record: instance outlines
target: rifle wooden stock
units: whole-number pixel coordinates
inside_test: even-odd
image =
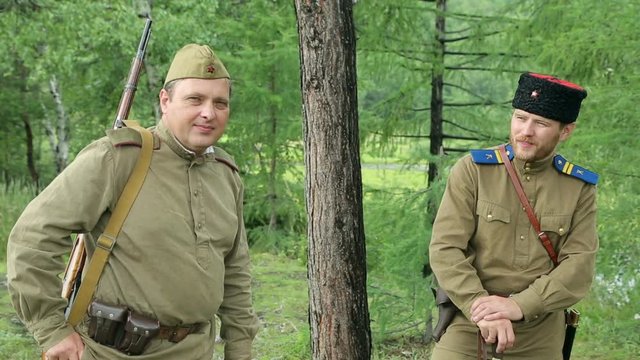
[[[140,42],[137,51],[136,55],[133,60],[127,81],[120,100],[113,128],[121,128],[128,116],[134,97],[137,86],[139,76],[142,69],[144,57],[149,39],[152,20],[147,18]],[[79,286],[82,273],[85,264],[86,254],[85,246],[87,234],[78,234],[74,243],[66,269],[63,278],[62,295],[68,302],[67,311],[71,308],[75,294]]]
[[[73,293],[76,289],[80,274],[84,266],[86,256],[85,247],[85,234],[78,234],[74,243],[65,271],[63,279],[62,297],[70,301]]]

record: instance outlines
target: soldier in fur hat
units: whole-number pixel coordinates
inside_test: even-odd
[[[473,151],[459,160],[451,170],[444,195],[435,220],[429,249],[430,263],[438,283],[459,310],[433,350],[432,360],[477,359],[479,348],[486,345],[505,359],[561,359],[565,330],[564,310],[576,303],[587,294],[593,280],[598,240],[596,230],[596,174],[571,163],[555,152],[559,143],[569,138],[574,131],[582,100],[588,95],[581,86],[548,75],[525,73],[521,75],[512,104],[514,109],[511,119],[510,140],[502,152],[497,148]],[[511,163],[515,174],[521,184],[524,201],[528,201],[533,209],[531,218],[505,167]],[[531,224],[539,221],[540,233]]]

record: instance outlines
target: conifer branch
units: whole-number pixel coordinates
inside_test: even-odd
[[[451,51],[445,50],[444,53],[445,55],[462,56],[488,56],[492,55],[505,56],[517,58],[525,58],[530,57],[527,55],[515,54],[503,52],[492,53],[484,52],[471,52],[455,51]]]
[[[523,72],[521,70],[499,69],[483,67],[475,67],[453,66],[445,66],[446,71],[447,70],[458,70],[479,71],[497,71],[515,73],[519,73]]]

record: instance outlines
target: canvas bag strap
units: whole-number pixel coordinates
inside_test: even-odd
[[[75,300],[71,307],[67,321],[70,325],[75,326],[81,322],[87,310],[102,272],[106,264],[124,222],[143,184],[150,165],[153,149],[153,137],[150,131],[140,126],[137,122],[130,120],[123,121],[127,127],[138,131],[141,135],[142,140],[140,153],[126,184],[118,200],[115,208],[104,231],[97,240],[94,253],[89,261]]]
[[[510,161],[504,144],[499,147],[499,152],[519,199],[524,208],[531,223],[539,238],[552,261],[555,267],[558,265],[557,255],[547,234],[541,231],[540,223],[539,223],[523,189],[522,185]]]

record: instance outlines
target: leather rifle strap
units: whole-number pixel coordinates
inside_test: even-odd
[[[96,288],[98,281],[105,266],[124,222],[143,184],[150,165],[153,149],[153,138],[151,132],[143,128],[136,121],[126,120],[124,124],[140,133],[142,140],[140,153],[126,184],[118,200],[104,231],[96,241],[96,247],[89,261],[76,297],[68,316],[67,322],[74,327],[80,323],[85,315]]]
[[[506,150],[505,145],[501,145],[499,148],[499,152],[503,163],[510,177],[512,183],[515,189],[519,199],[537,235],[552,261],[555,267],[558,265],[557,255],[547,234],[542,231],[539,223],[523,189],[522,185],[512,165]]]

